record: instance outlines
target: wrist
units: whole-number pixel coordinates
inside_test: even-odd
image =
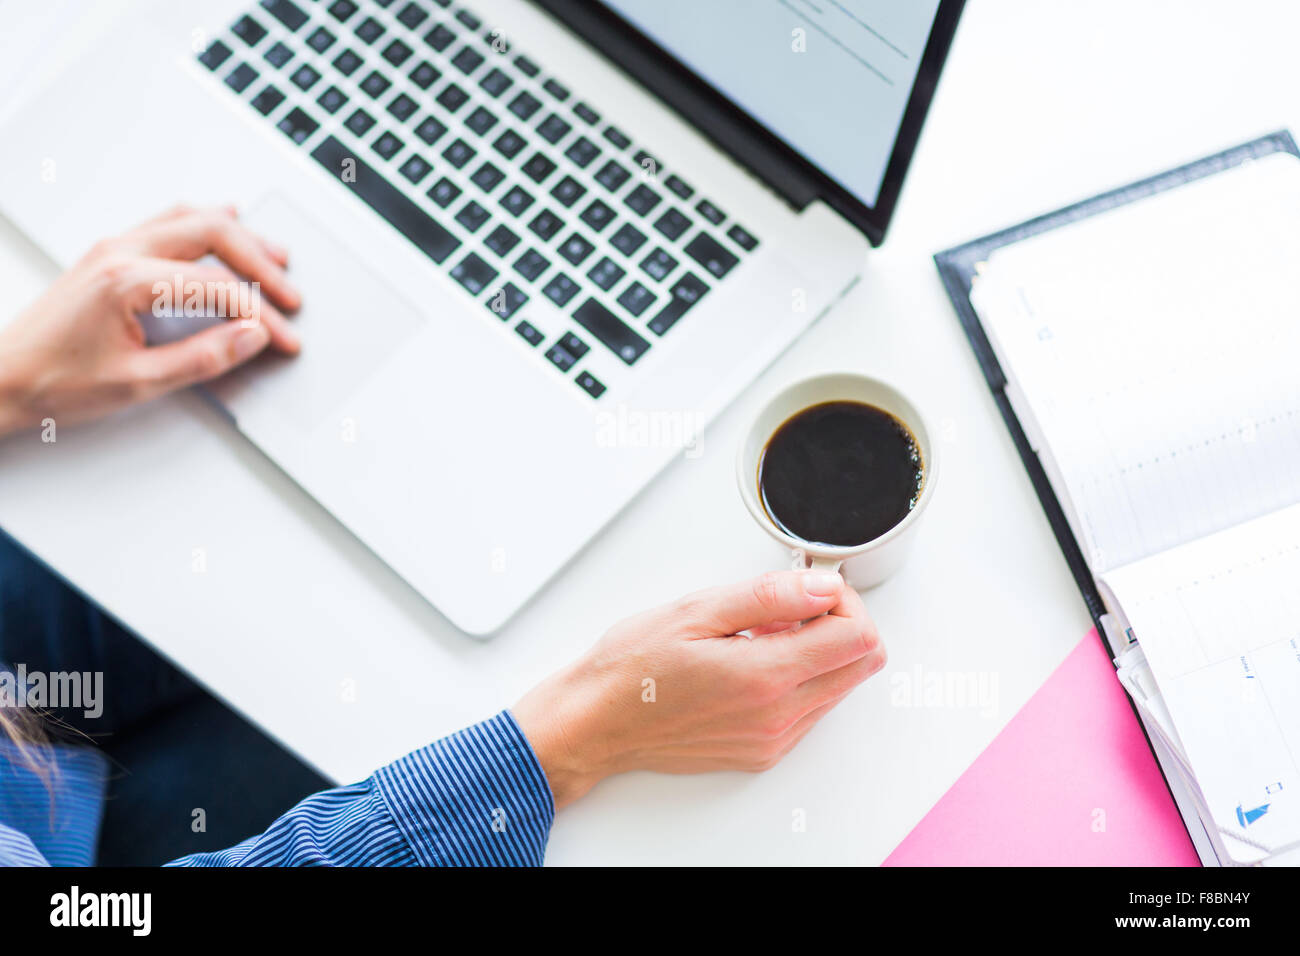
[[[19,363],[10,351],[5,348],[3,338],[0,336],[0,437],[30,425],[25,397],[27,393],[24,376]]]
[[[603,778],[616,772],[613,754],[608,751],[608,734],[601,731],[599,720],[601,695],[597,680],[583,673],[579,664],[552,675],[524,696],[510,711],[531,745],[546,776],[551,789],[557,811],[585,794]]]

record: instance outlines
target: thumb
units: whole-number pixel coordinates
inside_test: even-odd
[[[141,359],[143,377],[156,385],[156,393],[160,394],[216,378],[247,361],[265,349],[271,338],[266,326],[260,322],[249,324],[242,321],[228,321],[171,344],[146,348]]]
[[[838,604],[844,587],[843,579],[836,572],[810,571],[771,572],[751,580],[701,591],[686,598],[677,610],[702,637],[732,634],[751,628],[781,622],[798,621],[821,615]]]

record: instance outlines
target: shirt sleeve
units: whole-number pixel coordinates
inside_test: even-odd
[[[3,824],[0,824],[0,867],[48,867],[49,863],[36,847],[28,836]]]
[[[190,855],[168,864],[174,866],[398,866],[403,865],[448,866],[541,865],[554,816],[553,796],[543,770],[529,742],[508,710],[442,739],[383,768],[361,783],[321,792],[306,798],[262,833],[226,850]]]

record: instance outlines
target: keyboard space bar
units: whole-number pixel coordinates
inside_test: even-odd
[[[361,161],[354,153],[332,136],[328,136],[312,153],[312,157],[429,257],[440,264],[461,245],[460,241],[407,197],[385,180],[382,175]]]

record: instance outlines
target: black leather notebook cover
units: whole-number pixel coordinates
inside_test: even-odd
[[[1005,393],[1007,380],[969,299],[975,267],[995,249],[1214,174],[1253,159],[1284,150],[1300,157],[1300,151],[1290,133],[1283,130],[1166,172],[1105,193],[954,248],[935,254],[934,259],[945,287],[975,353],[1083,598],[1104,642],[1100,618],[1105,609],[1083,555],[1038,456],[1032,447]]]

